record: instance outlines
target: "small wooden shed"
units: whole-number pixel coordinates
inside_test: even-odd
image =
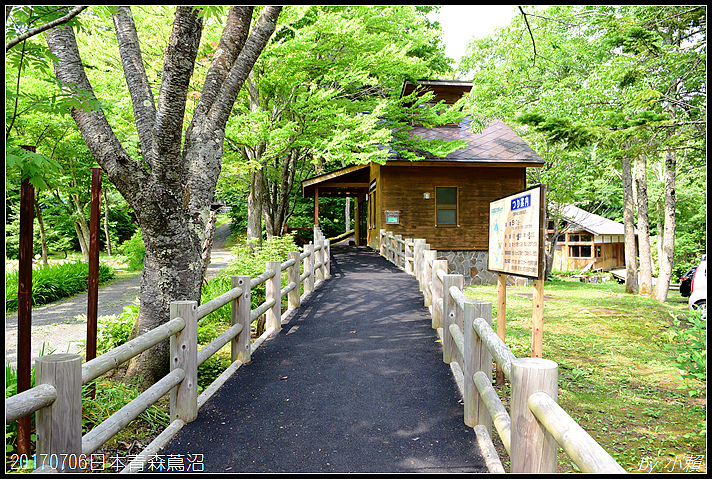
[[[563,232],[559,234],[556,245],[554,255],[553,268],[564,271],[595,270],[607,270],[625,267],[625,240],[624,225],[620,223],[584,210],[569,204],[563,206],[561,215],[565,224]]]
[[[495,120],[479,133],[471,133],[471,120],[466,118],[458,124],[429,128],[415,126],[411,133],[425,139],[464,140],[468,145],[444,157],[435,157],[413,162],[394,155],[383,164],[354,165],[302,181],[303,196],[315,198],[315,223],[318,223],[318,198],[325,196],[351,196],[356,198],[356,237],[358,245],[367,245],[375,249],[379,248],[379,232],[382,228],[405,237],[426,239],[432,249],[438,250],[468,279],[480,276],[480,280],[471,282],[488,282],[497,276],[491,274],[485,279],[489,218],[489,202],[526,189],[526,167],[542,167],[545,161],[503,121]],[[435,92],[434,102],[442,100],[451,105],[472,87],[471,82],[453,81],[418,81],[418,87]],[[416,85],[406,82],[402,95],[408,95]]]

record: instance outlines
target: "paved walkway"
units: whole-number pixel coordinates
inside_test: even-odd
[[[200,465],[205,472],[487,472],[472,429],[464,425],[459,392],[448,365],[442,363],[442,349],[415,280],[368,248],[332,246],[332,279],[323,283],[290,317],[282,329],[255,352],[252,362],[240,368],[200,410],[196,420],[184,426],[159,453],[163,458],[171,454],[202,458]]]

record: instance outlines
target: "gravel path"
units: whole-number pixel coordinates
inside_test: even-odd
[[[33,363],[38,356],[44,345],[45,351],[64,352],[83,354],[86,337],[86,324],[87,292],[43,306],[32,308],[32,319],[31,355]],[[98,309],[98,316],[121,315],[125,305],[138,304],[141,276],[139,274],[132,277],[114,281],[99,288]],[[228,222],[215,230],[214,244],[207,276],[212,277],[228,264],[231,253],[223,246],[230,234]],[[5,346],[6,362],[16,368],[17,354],[17,312],[6,313],[6,335]]]

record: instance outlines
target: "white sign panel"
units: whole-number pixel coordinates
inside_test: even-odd
[[[543,187],[539,186],[513,195],[490,202],[489,250],[488,269],[496,272],[541,279],[542,271],[542,260],[543,230],[542,226],[544,201]]]

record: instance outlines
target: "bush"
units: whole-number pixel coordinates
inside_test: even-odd
[[[685,387],[691,397],[700,396],[706,396],[706,319],[700,310],[692,310],[689,314],[675,320],[672,329],[672,345],[665,345],[673,354],[673,364],[683,373],[681,377],[686,381]]]
[[[145,246],[140,229],[135,232],[131,238],[120,245],[118,249],[119,253],[127,258],[127,262],[130,270],[135,271],[143,269],[143,263],[145,255]]]
[[[43,305],[78,293],[88,289],[88,264],[78,261],[74,262],[34,268],[32,274],[32,302],[34,306]],[[6,311],[17,311],[18,303],[17,293],[19,286],[19,270],[6,271]],[[115,276],[113,269],[106,265],[100,263],[98,277],[99,285]]]
[[[133,326],[138,315],[139,306],[135,305],[129,305],[123,307],[123,313],[118,317],[112,316],[100,317],[99,322],[100,326],[97,337],[97,348],[98,356],[127,342],[129,339]]]

